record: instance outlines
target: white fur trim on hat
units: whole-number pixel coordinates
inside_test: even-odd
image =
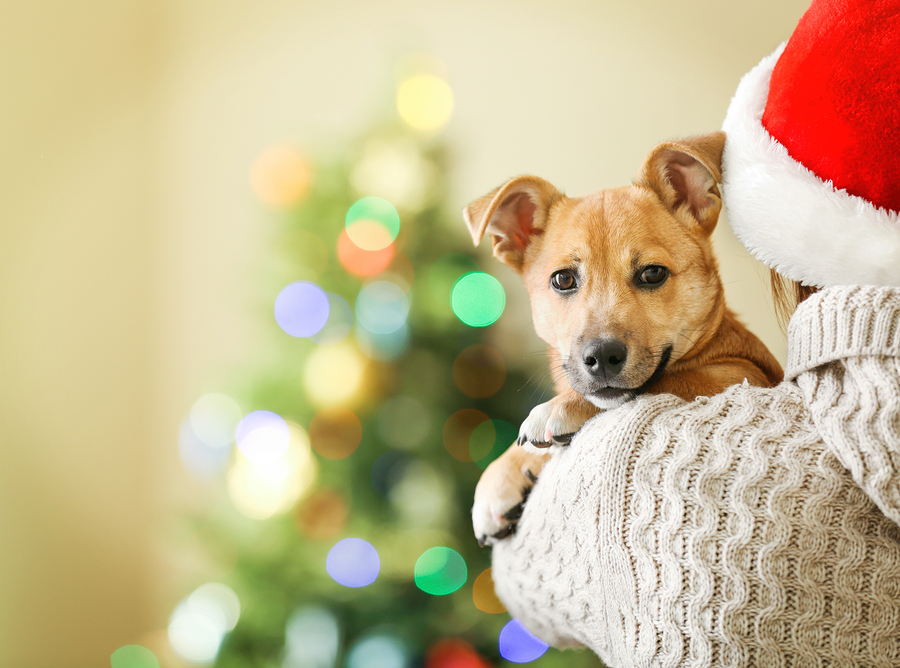
[[[821,287],[852,284],[865,285],[900,286],[900,214],[875,207],[868,201],[834,188],[830,181],[823,181],[789,155],[785,147],[771,137],[761,122],[767,99],[769,81],[776,62],[784,48],[783,44],[743,77],[729,107],[723,127],[727,135],[723,158],[723,197],[728,219],[737,237],[754,256],[786,277],[807,285]]]

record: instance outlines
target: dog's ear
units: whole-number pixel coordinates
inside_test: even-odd
[[[466,207],[462,212],[476,247],[486,233],[491,236],[494,254],[500,261],[521,273],[525,250],[535,235],[541,234],[546,224],[546,215],[553,200],[560,196],[559,191],[547,181],[533,176],[521,176],[510,181]]]
[[[670,211],[686,210],[697,222],[706,235],[711,234],[717,223],[722,204],[721,195],[717,185],[721,180],[721,162],[725,141],[725,132],[716,132],[679,141],[662,143],[653,149],[645,161],[637,183],[649,187],[655,191]]]

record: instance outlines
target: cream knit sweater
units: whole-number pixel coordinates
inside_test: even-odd
[[[493,575],[500,598],[536,635],[557,646],[586,645],[611,666],[774,667],[829,666],[878,668],[900,664],[900,289],[851,287],[827,289],[806,301],[791,320],[786,381],[773,390],[737,385],[722,394],[688,403],[671,396],[643,397],[594,419],[545,468],[528,501],[516,534],[493,547]]]

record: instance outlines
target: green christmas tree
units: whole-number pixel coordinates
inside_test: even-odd
[[[484,467],[515,440],[519,424],[544,388],[535,383],[545,359],[511,359],[490,337],[491,325],[504,311],[503,287],[479,266],[456,206],[448,206],[449,152],[436,131],[448,116],[449,90],[439,78],[423,74],[405,79],[398,93],[399,113],[347,147],[345,154],[313,161],[286,145],[265,150],[253,169],[253,186],[261,199],[279,212],[271,217],[282,229],[265,277],[260,318],[269,324],[269,346],[245,381],[221,394],[199,398],[181,432],[184,463],[200,475],[222,478],[227,493],[213,513],[194,523],[213,559],[224,566],[221,581],[198,588],[173,613],[168,639],[183,658],[224,668],[479,668],[533,660],[536,666],[599,666],[590,653],[548,651],[510,618],[494,595],[489,572],[491,550],[479,548],[471,530],[470,511],[475,485]]]

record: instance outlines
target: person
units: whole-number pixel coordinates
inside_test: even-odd
[[[589,422],[568,447],[557,449],[528,498],[514,535],[493,545],[494,588],[511,613],[539,638],[558,647],[590,647],[608,666],[841,666],[900,666],[900,181],[896,170],[900,143],[900,2],[883,0],[814,0],[788,41],[743,77],[726,115],[723,193],[728,218],[741,242],[778,275],[778,299],[796,309],[789,323],[785,382],[768,389],[739,384],[718,395],[686,402],[671,396],[642,396]]]

